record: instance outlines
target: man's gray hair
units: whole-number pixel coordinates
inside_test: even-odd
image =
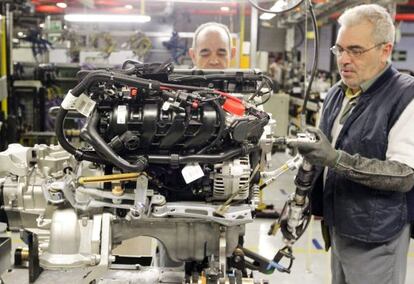
[[[208,22],[199,26],[194,33],[192,45],[192,48],[195,49],[197,40],[200,33],[202,31],[206,29],[211,30],[218,30],[220,29],[224,31],[228,37],[229,49],[231,49],[232,43],[232,39],[230,31],[227,26],[220,23],[214,22]]]
[[[372,31],[374,40],[376,44],[382,43],[389,42],[393,43],[395,38],[395,28],[391,16],[384,7],[380,6],[376,4],[367,4],[365,5],[361,5],[351,8],[347,10],[339,17],[338,21],[340,25],[348,27],[363,23],[363,22],[367,21],[373,25],[373,31]]]

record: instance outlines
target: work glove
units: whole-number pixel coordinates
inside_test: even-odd
[[[288,143],[288,146],[292,147],[296,147],[301,155],[311,164],[315,165],[322,166],[334,167],[337,163],[339,156],[339,151],[335,150],[326,136],[322,132],[320,129],[312,127],[306,129],[307,132],[314,134],[317,141],[315,142],[302,142],[296,141]]]

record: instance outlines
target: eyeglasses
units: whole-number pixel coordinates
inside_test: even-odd
[[[374,45],[373,47],[366,49],[365,49],[361,47],[356,47],[346,48],[342,47],[339,45],[335,45],[330,48],[331,52],[336,56],[341,56],[344,51],[351,57],[355,57],[354,58],[358,57],[367,52],[375,48],[384,44],[386,43],[383,43],[385,42]]]

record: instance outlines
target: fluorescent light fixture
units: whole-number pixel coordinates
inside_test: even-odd
[[[40,23],[39,26],[40,28],[44,28],[45,27],[45,23]]]
[[[24,35],[24,33],[23,32],[19,32],[16,34],[20,37],[23,37]]]
[[[288,4],[286,0],[279,0],[269,9],[272,11],[278,12],[282,11],[287,8]],[[277,15],[275,14],[267,13],[263,13],[259,18],[262,20],[269,20],[275,17]]]
[[[270,20],[276,16],[275,14],[266,13],[262,13],[264,14],[261,14],[259,18],[261,19],[259,20]]]
[[[133,8],[133,6],[129,4],[128,4],[123,7],[130,10],[134,9]]]
[[[151,17],[146,15],[123,15],[103,14],[66,14],[64,17],[65,20],[71,22],[98,22],[121,23],[143,23],[151,21]]]
[[[163,2],[171,1],[169,2],[182,3],[186,3],[203,4],[226,4],[230,1],[216,0],[166,0]]]
[[[229,12],[230,11],[230,7],[226,6],[223,6],[219,9],[224,12]]]
[[[67,8],[67,4],[63,2],[59,2],[55,4],[57,5],[56,6],[63,9]]]

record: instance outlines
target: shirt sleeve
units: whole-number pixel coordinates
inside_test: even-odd
[[[405,164],[409,166],[414,169],[414,99],[404,110],[397,121],[391,129],[388,138],[388,146],[386,154],[386,159],[400,162]]]

